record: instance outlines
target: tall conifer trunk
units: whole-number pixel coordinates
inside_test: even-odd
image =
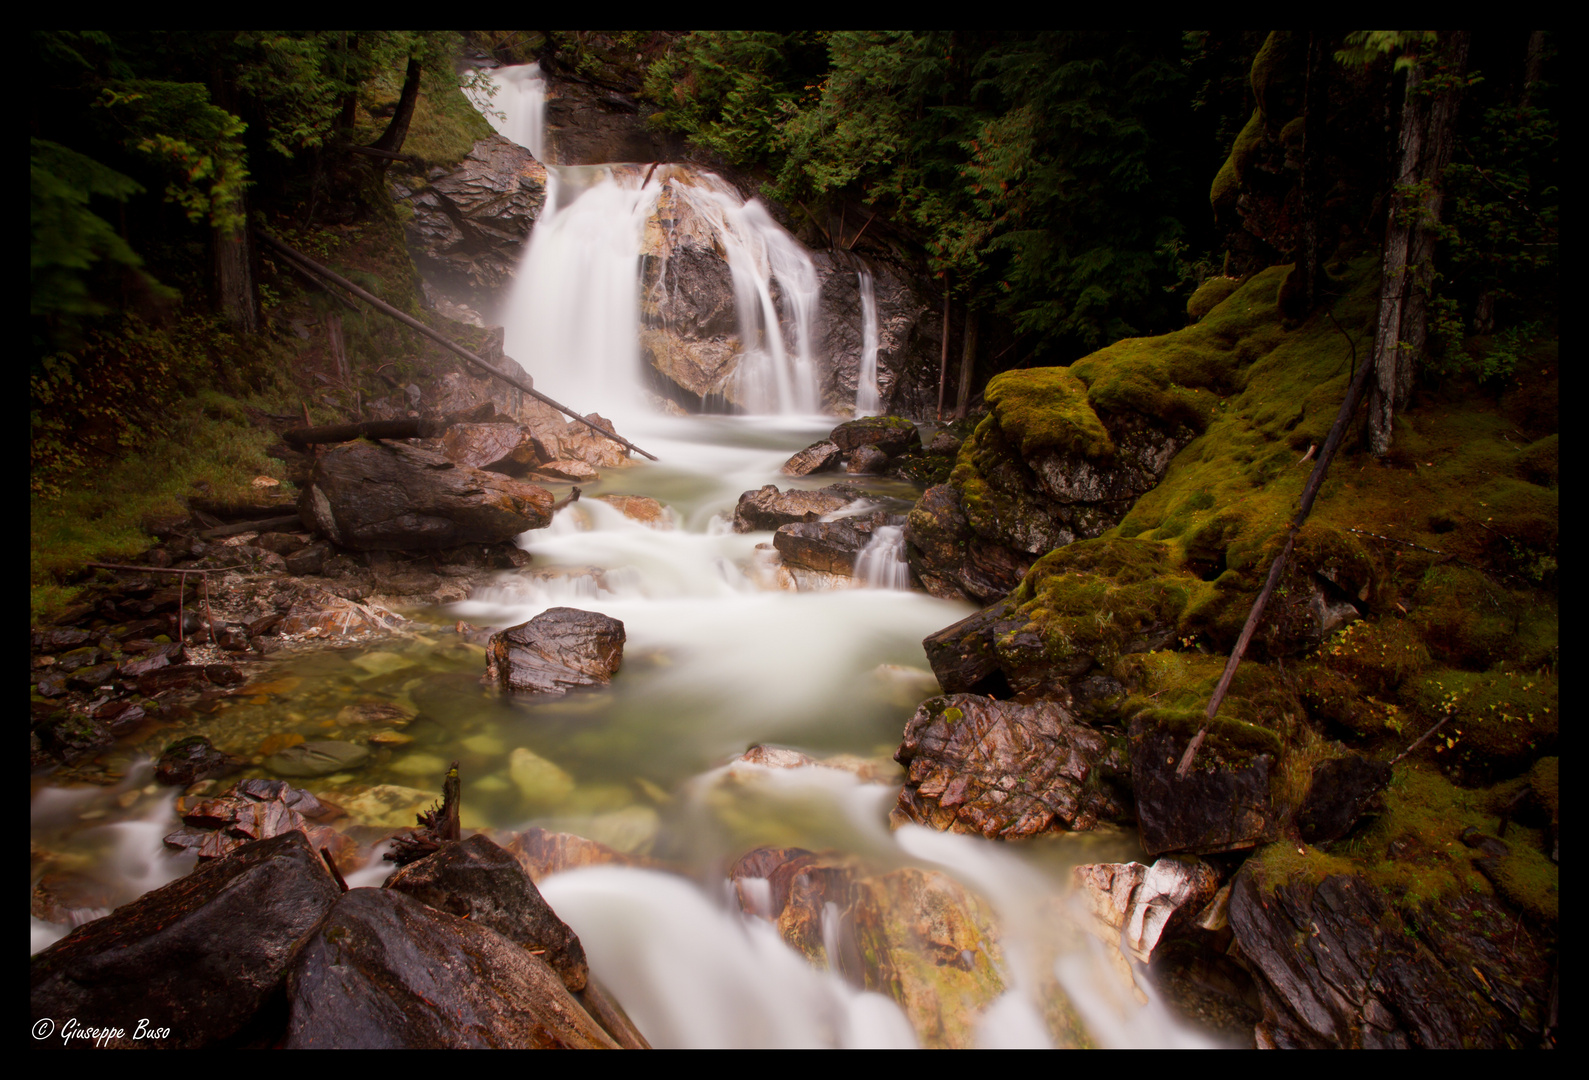
[[[411,57],[408,62],[405,78],[398,105],[392,119],[379,139],[373,144],[373,148],[393,153],[401,151],[414,110],[421,82],[422,66],[418,59]]]

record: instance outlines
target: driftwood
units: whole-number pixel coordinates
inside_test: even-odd
[[[1365,363],[1359,369],[1351,382],[1336,419],[1303,490],[1299,510],[1287,527],[1287,537],[1284,547],[1272,563],[1267,580],[1252,609],[1206,709],[1204,724],[1189,743],[1177,768],[1177,776],[1183,779],[1189,775],[1196,754],[1206,736],[1209,724],[1216,714],[1275,588],[1294,545],[1298,531],[1308,516],[1328,468],[1363,395],[1373,365]]]
[[[262,232],[256,232],[261,240],[291,261],[342,287],[382,312],[404,323],[489,374],[554,408],[597,433],[653,461],[658,460],[655,456],[616,434],[590,421],[570,408],[541,393],[522,381],[503,372],[473,353],[463,348],[425,324],[388,304],[339,275],[315,262],[284,243]]]
[[[200,538],[208,540],[217,539],[254,530],[267,531],[296,526],[301,527],[301,517],[296,513],[265,519],[254,519],[206,530],[200,533]]]
[[[461,783],[458,761],[453,761],[450,766],[444,782],[442,802],[417,816],[418,828],[405,835],[394,837],[392,841],[393,848],[384,855],[384,859],[405,866],[439,850],[446,844],[460,839]]]
[[[373,440],[385,439],[438,438],[444,433],[448,425],[442,421],[411,418],[293,429],[282,433],[283,440],[295,446],[347,442],[361,437]]]

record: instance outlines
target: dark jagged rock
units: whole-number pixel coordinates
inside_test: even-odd
[[[844,522],[819,522],[795,523],[779,527],[774,537],[774,545],[787,564],[833,574],[852,575],[857,555],[868,545],[869,537]]]
[[[854,489],[841,485],[834,485],[815,491],[792,489],[782,493],[775,485],[766,485],[759,490],[743,492],[735,508],[734,532],[773,531],[784,525],[800,522],[815,522],[825,516],[846,508],[858,500],[858,494]]]
[[[396,192],[399,198],[406,198],[415,215],[405,228],[421,259],[429,259],[450,275],[481,289],[495,289],[509,281],[520,260],[524,244],[547,197],[545,170],[526,149],[497,134],[478,141],[456,170],[431,180],[427,186],[411,192],[405,185]]]
[[[446,548],[468,543],[496,543],[550,523],[553,496],[542,488],[518,482],[495,473],[455,465],[438,454],[404,444],[360,441],[335,447],[317,459],[310,486],[299,504],[306,525],[324,533],[339,546],[362,550],[401,550]]]
[[[1388,763],[1351,755],[1321,762],[1314,767],[1308,795],[1297,816],[1296,823],[1304,840],[1310,843],[1321,844],[1346,836],[1364,814],[1370,812],[1378,794],[1391,780],[1391,768]]]
[[[968,692],[1008,696],[1009,686],[993,644],[996,639],[1021,627],[1025,622],[1013,615],[1017,606],[1013,600],[1007,598],[930,635],[922,643],[934,673],[944,690],[951,693]]]
[[[892,816],[896,823],[911,821],[946,830],[1015,840],[1053,830],[1088,831],[1100,821],[1127,817],[1127,808],[1105,780],[1125,773],[1123,755],[1101,734],[1076,722],[1067,711],[1051,700],[1019,704],[960,693],[926,700],[908,723],[895,759],[909,770]]]
[[[906,533],[908,562],[929,593],[942,599],[971,599],[986,603],[1003,596],[1015,588],[1034,561],[1032,555],[984,540],[970,529],[958,492],[948,483],[930,486],[909,513]]]
[[[569,994],[556,972],[529,951],[493,930],[436,910],[414,898],[393,890],[355,889],[343,894],[299,955],[289,976],[289,1015],[286,1048],[617,1048],[615,1043]]]
[[[1251,859],[1235,877],[1228,914],[1243,962],[1257,979],[1264,1015],[1255,1032],[1260,1046],[1284,1047],[1441,1048],[1538,1047],[1549,991],[1547,958],[1514,916],[1489,896],[1469,893],[1432,901],[1412,914],[1394,909],[1378,888],[1363,878],[1346,875],[1270,879],[1276,872]]]
[[[1201,714],[1149,710],[1136,716],[1129,726],[1131,774],[1142,844],[1149,856],[1165,852],[1208,853],[1249,848],[1276,835],[1279,823],[1269,787],[1280,749],[1279,739],[1266,729],[1234,721],[1215,721],[1202,745],[1191,773],[1183,779],[1175,775],[1179,760],[1201,721]]]
[[[608,684],[620,667],[625,636],[623,622],[599,613],[563,607],[548,609],[531,620],[493,635],[489,641],[486,680],[511,691],[562,695],[572,688]]]
[[[554,913],[517,860],[483,834],[447,846],[437,852],[401,868],[388,879],[384,887],[410,895],[429,906],[489,928],[533,951],[556,972],[571,992],[584,990],[590,976],[583,949],[576,934]]]
[[[242,768],[243,761],[216,749],[204,736],[193,736],[174,743],[164,750],[156,766],[156,779],[160,784],[185,787],[203,779],[225,776]]]
[[[849,474],[883,474],[891,459],[890,455],[875,446],[862,446],[852,451],[846,469]]]
[[[442,454],[456,464],[520,477],[542,461],[531,431],[523,425],[507,423],[462,423],[448,428],[441,440]]]
[[[294,955],[338,897],[340,890],[301,832],[252,843],[84,926],[33,958],[30,977],[32,1018],[51,1017],[58,1026],[72,1016],[83,1026],[118,1026],[128,1034],[117,1045],[179,1047],[223,1046],[246,1039],[250,1030],[269,1040],[271,1032],[258,1030],[261,1012],[278,997]],[[166,1038],[132,1040],[141,1019],[147,1027],[169,1028]]]
[[[54,713],[36,729],[42,746],[56,759],[70,764],[90,756],[111,745],[115,740],[103,723],[95,719],[61,710]]]

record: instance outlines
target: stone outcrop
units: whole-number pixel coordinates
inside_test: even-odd
[[[1282,825],[1282,808],[1276,806],[1271,789],[1281,753],[1281,743],[1274,733],[1254,725],[1221,718],[1212,723],[1188,777],[1176,776],[1179,759],[1201,723],[1201,713],[1175,713],[1168,710],[1148,710],[1135,716],[1129,727],[1132,782],[1143,849],[1151,856],[1163,852],[1205,853],[1246,849],[1274,837]]]
[[[402,180],[393,181],[393,194],[415,212],[404,229],[418,262],[433,276],[487,292],[498,289],[510,281],[521,259],[523,247],[546,199],[546,172],[527,150],[497,134],[479,141],[453,172],[434,170],[426,183],[413,186]]]
[[[120,1028],[126,1036],[113,1044],[128,1047],[204,1047],[245,1042],[260,1010],[281,992],[295,956],[339,896],[339,888],[301,831],[292,831],[244,847],[83,926],[31,960],[30,1009],[34,1021],[51,1018],[57,1027],[73,1016],[83,1026]],[[133,1041],[140,1021],[169,1033]],[[38,1045],[62,1045],[54,1038]]]
[[[356,889],[342,895],[298,956],[288,985],[289,1018],[284,1046],[292,1048],[617,1048],[615,1043],[572,997],[555,971],[518,943],[483,925],[435,910],[415,898],[393,890]]]
[[[455,465],[439,454],[401,443],[375,443],[360,441],[334,447],[317,458],[309,487],[299,503],[305,526],[320,531],[341,547],[363,550],[402,550],[447,548],[469,543],[496,543],[550,523],[553,496],[543,488],[521,483],[495,473]]]
[[[878,382],[881,402],[888,413],[921,418],[929,418],[935,409],[942,328],[940,295],[884,259],[868,258],[864,261],[871,274],[877,313],[878,347]],[[814,329],[818,354],[825,359],[822,395],[826,408],[841,410],[855,405],[863,351],[863,312],[857,266],[861,257],[848,251],[812,251],[819,282],[819,307]]]
[[[774,536],[774,545],[786,565],[816,571],[847,576],[852,575],[856,559],[871,538],[843,521],[793,523],[779,527]]]
[[[492,635],[487,647],[487,668],[485,680],[516,693],[563,694],[574,688],[608,684],[620,667],[625,636],[623,622],[598,613],[559,606],[546,611],[527,622]]]
[[[1229,919],[1243,962],[1257,981],[1264,1015],[1255,1032],[1259,1047],[1453,1048],[1539,1047],[1551,996],[1549,962],[1541,947],[1516,916],[1490,896],[1471,892],[1434,898],[1413,911],[1393,907],[1388,897],[1366,878],[1344,874],[1290,877],[1251,860],[1237,873],[1230,896]]]
[[[586,988],[590,973],[578,937],[551,909],[517,859],[483,835],[475,835],[401,868],[387,880],[384,887],[404,893],[434,908],[492,929],[537,955],[558,974],[567,990],[576,993]]]
[[[953,694],[924,701],[908,723],[895,759],[909,770],[891,818],[896,824],[911,821],[939,829],[1006,839],[1024,838],[1049,831],[1088,831],[1100,821],[1129,817],[1127,806],[1109,780],[1125,775],[1124,755],[1101,734],[1076,722],[1062,706],[1048,700],[1019,705],[970,694]]]
[[[1109,945],[1123,942],[1136,959],[1148,963],[1161,939],[1191,925],[1214,899],[1219,889],[1220,874],[1212,865],[1192,857],[1175,856],[1158,859],[1150,867],[1138,863],[1081,865],[1072,870],[1072,879],[1084,896]]]

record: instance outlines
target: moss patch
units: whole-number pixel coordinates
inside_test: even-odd
[[[1475,673],[1439,668],[1420,677],[1403,690],[1404,701],[1429,725],[1448,715],[1451,719],[1436,738],[1434,754],[1450,758],[1467,772],[1482,776],[1511,775],[1555,747],[1559,724],[1558,679],[1552,674],[1503,672]]]
[[[1003,373],[988,383],[984,396],[995,422],[1010,441],[1028,459],[1046,450],[1074,454],[1089,459],[1112,459],[1116,450],[1088,400],[1088,387],[1062,367]]]

